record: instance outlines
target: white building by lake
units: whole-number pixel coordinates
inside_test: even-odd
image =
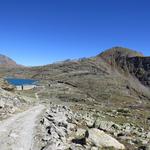
[[[16,90],[20,90],[18,91],[24,90],[28,90],[32,89],[36,87],[36,85],[17,85],[16,88]]]

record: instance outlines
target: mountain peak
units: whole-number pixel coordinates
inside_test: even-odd
[[[139,57],[143,57],[143,54],[140,53],[134,50],[127,48],[116,46],[117,47],[113,47],[109,49],[108,49],[104,52],[103,52],[98,56],[104,57],[102,58],[107,58],[112,57],[117,55],[122,56],[133,57],[138,56]]]
[[[19,65],[13,60],[7,56],[6,56],[2,54],[0,54],[0,67],[11,67],[9,68],[14,67],[18,67],[21,65]]]

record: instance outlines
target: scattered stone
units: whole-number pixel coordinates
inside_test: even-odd
[[[95,123],[95,128],[102,129],[100,130],[107,131],[113,131],[117,129],[120,129],[120,126],[111,121],[103,121],[99,119],[97,119]]]
[[[75,150],[73,149],[83,150],[90,149],[97,150],[102,148],[111,149],[109,148],[116,149],[125,149],[125,146],[118,141],[119,140],[123,142],[127,143],[127,147],[129,145],[134,147],[138,147],[140,145],[148,145],[149,141],[150,141],[149,136],[149,132],[145,132],[143,128],[141,127],[135,126],[135,125],[131,123],[117,124],[111,121],[104,120],[104,118],[99,115],[100,116],[98,116],[96,111],[93,110],[88,112],[87,114],[73,113],[68,107],[64,106],[51,104],[49,108],[46,112],[42,120],[41,119],[41,124],[44,131],[42,131],[43,133],[42,143],[40,145],[45,148],[44,150],[48,147],[48,148],[52,147],[54,149],[68,149]],[[94,114],[96,114],[95,117],[94,119]],[[117,139],[113,138],[116,137]]]
[[[92,147],[91,150],[98,150],[100,148],[96,147]]]
[[[86,123],[89,128],[90,128],[94,127],[95,123],[95,120],[92,118],[90,118],[86,117],[85,120]]]
[[[75,139],[80,139],[78,140],[86,138],[86,130],[81,128],[78,128],[75,134]]]
[[[149,138],[150,140],[150,132],[147,133],[147,138]]]
[[[117,140],[112,137],[104,132],[105,131],[101,131],[95,128],[91,129],[88,130],[89,135],[87,141],[89,143],[92,145],[94,145],[98,147],[103,148],[112,147],[116,149],[125,149],[125,146],[117,141]]]

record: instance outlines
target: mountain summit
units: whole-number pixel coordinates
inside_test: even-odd
[[[139,57],[143,57],[144,56],[140,53],[134,50],[128,49],[130,48],[118,47],[113,47],[111,48],[107,50],[106,50],[99,55],[100,56],[106,59],[111,58],[109,57],[114,57],[118,56],[123,57],[137,57],[135,56]]]
[[[10,67],[8,68],[15,67],[20,67],[20,65],[18,65],[15,61],[8,57],[4,55],[0,54],[0,67]]]

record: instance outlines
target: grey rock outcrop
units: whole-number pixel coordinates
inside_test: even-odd
[[[125,149],[125,146],[109,135],[107,134],[103,131],[101,131],[95,128],[91,129],[89,129],[88,134],[89,132],[88,140],[87,138],[88,143],[91,143],[89,144],[94,145],[100,148],[104,148],[113,147],[113,148],[122,150]]]
[[[16,88],[12,85],[11,85],[5,80],[1,78],[0,79],[0,87],[5,90],[10,91],[12,91]]]
[[[78,149],[82,150],[89,149],[95,149],[108,147],[112,147],[116,149],[125,149],[125,146],[118,141],[110,135],[99,129],[93,128],[89,128],[89,124],[86,124],[87,118],[86,116],[86,120],[82,115],[75,113],[72,112],[68,107],[59,105],[54,105],[52,104],[48,110],[46,112],[44,117],[41,121],[41,125],[43,134],[42,138],[43,137],[41,141],[44,141],[39,145],[43,145],[41,149],[45,150],[54,149],[52,150],[58,149],[62,150],[69,149],[73,149],[71,150]]]
[[[24,99],[20,96],[14,94],[4,90],[0,88],[0,118],[3,119],[7,117],[8,115],[13,113],[20,108],[20,107],[24,105],[25,107],[26,103],[25,99]]]

